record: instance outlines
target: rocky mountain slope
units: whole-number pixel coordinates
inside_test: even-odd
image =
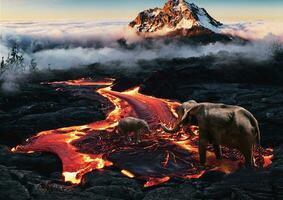
[[[151,35],[158,35],[189,36],[205,35],[209,35],[220,34],[220,29],[221,23],[210,16],[204,8],[200,8],[192,3],[188,3],[184,0],[169,0],[164,6],[163,8],[158,8],[150,9],[140,12],[136,18],[128,25],[133,28],[136,32],[140,34]]]

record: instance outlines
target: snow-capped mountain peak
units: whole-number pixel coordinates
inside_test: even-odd
[[[191,34],[191,30],[196,31],[206,31],[215,33],[219,33],[219,28],[222,24],[214,19],[209,15],[205,9],[199,7],[192,3],[188,3],[184,0],[170,0],[165,3],[164,8],[156,8],[143,11],[137,16],[135,20],[130,23],[129,26],[135,29],[139,33],[156,33],[171,34],[175,32],[181,32],[182,35],[186,35]]]

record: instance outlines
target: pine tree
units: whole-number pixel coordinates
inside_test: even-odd
[[[36,64],[34,57],[33,60],[32,58],[29,66],[29,70],[32,72],[38,71],[37,70],[37,62]]]

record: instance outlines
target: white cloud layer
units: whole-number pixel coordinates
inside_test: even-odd
[[[273,21],[255,21],[253,22],[245,22],[237,23],[226,25],[224,25],[222,31],[229,34],[241,37],[246,39],[253,40],[257,40],[271,38],[276,39],[282,42],[283,40],[283,22]]]
[[[121,38],[126,38],[128,45],[141,39],[127,27],[127,22],[67,22],[0,22],[1,31],[0,49],[0,55],[6,57],[11,47],[16,42],[24,51],[24,55],[28,63],[31,58],[35,58],[39,68],[45,68],[49,66],[52,68],[64,68],[90,64],[97,62],[104,63],[119,60],[130,66],[136,61],[142,59],[148,60],[158,58],[185,58],[213,54],[220,51],[237,52],[260,59],[264,59],[268,58],[270,51],[270,47],[274,41],[283,41],[283,33],[282,24],[278,23],[267,23],[262,21],[251,23],[241,23],[223,26],[223,32],[253,40],[253,42],[243,45],[218,43],[200,46],[193,46],[186,44],[155,44],[150,49],[140,45],[133,49],[123,49],[118,45],[117,40]]]

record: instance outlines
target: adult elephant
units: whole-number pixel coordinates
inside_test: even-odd
[[[221,149],[220,145],[224,145],[228,147],[235,148],[239,149],[245,158],[245,162],[246,166],[254,166],[253,147],[254,149],[255,144],[260,142],[260,132],[257,120],[255,118],[250,112],[243,108],[238,106],[229,105],[213,103],[192,103],[190,108],[186,109],[181,119],[176,122],[175,126],[171,129],[167,128],[164,124],[161,125],[165,132],[177,132],[181,126],[189,125],[193,116],[197,119],[199,128],[199,153],[200,163],[204,165],[206,161],[206,147],[208,143],[213,144],[214,149],[217,159],[221,159],[222,157]]]

